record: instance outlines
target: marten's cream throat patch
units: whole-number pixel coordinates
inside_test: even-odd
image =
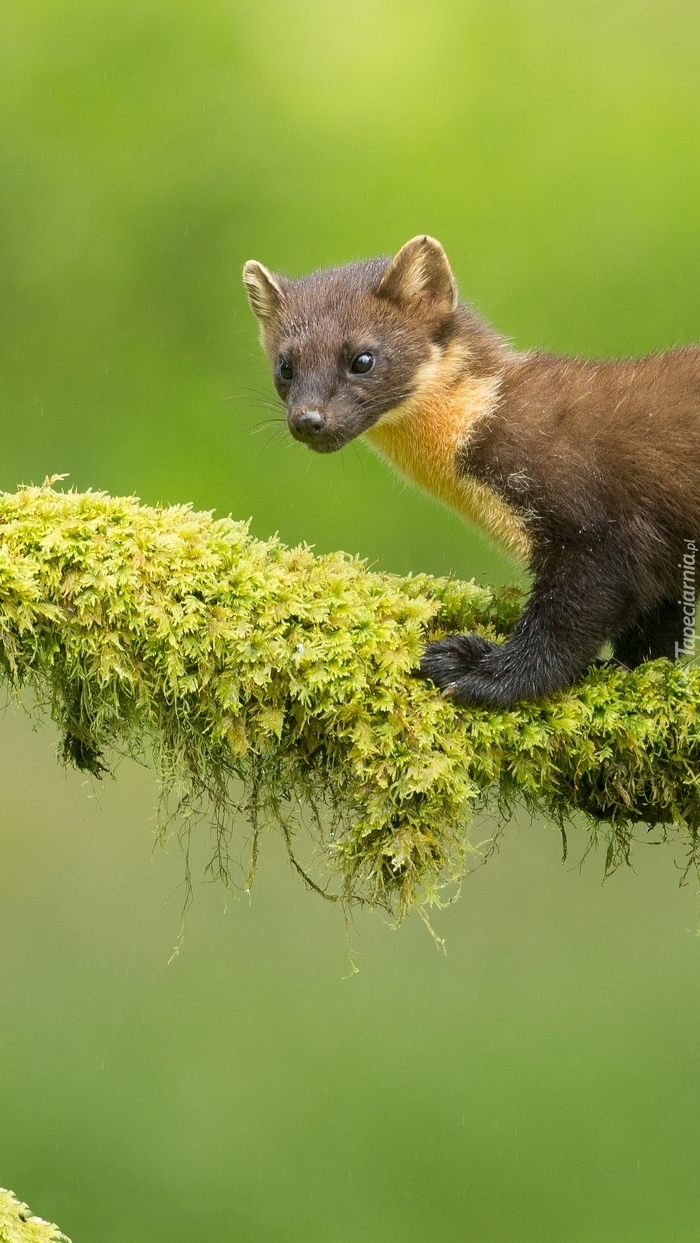
[[[519,560],[527,561],[530,549],[528,534],[521,519],[491,488],[457,472],[458,453],[463,449],[476,422],[488,417],[498,406],[500,376],[476,377],[463,374],[464,354],[462,349],[444,352],[435,346],[433,357],[419,369],[413,394],[407,401],[389,411],[363,436],[402,473],[478,526]]]

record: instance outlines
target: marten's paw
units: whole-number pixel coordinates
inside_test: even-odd
[[[476,671],[489,653],[495,649],[496,645],[475,634],[463,635],[456,634],[430,644],[423,654],[420,664],[420,675],[432,681],[443,690],[448,691],[452,684],[460,679],[466,674]]]
[[[433,682],[441,689],[444,695],[466,705],[479,706],[497,706],[499,689],[494,683],[493,672],[488,669],[489,657],[498,652],[498,646],[475,634],[463,635],[453,635],[430,644],[423,654],[419,668],[419,675]]]
[[[430,644],[423,653],[418,671],[419,676],[431,681],[440,688],[443,694],[461,704],[477,707],[510,707],[514,701],[513,691],[503,677],[501,668],[502,648],[475,634],[463,635],[453,635]]]

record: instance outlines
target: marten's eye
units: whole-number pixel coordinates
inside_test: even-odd
[[[293,379],[294,371],[292,364],[286,359],[282,358],[279,363],[278,368],[278,373],[279,377],[283,382],[288,383]]]
[[[355,374],[366,374],[372,370],[375,364],[374,356],[370,352],[363,351],[354,358],[350,367],[351,372]]]

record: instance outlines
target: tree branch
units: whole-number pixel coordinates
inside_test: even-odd
[[[179,507],[160,510],[100,494],[60,494],[47,485],[0,496],[0,665],[13,690],[30,684],[61,729],[65,758],[97,775],[121,753],[147,755],[155,765],[167,804],[188,830],[193,816],[208,810],[216,827],[215,871],[227,877],[233,814],[242,810],[252,822],[255,854],[260,827],[275,820],[289,843],[302,823],[316,842],[315,885],[326,891],[329,872],[341,879],[335,890],[345,899],[382,904],[400,918],[414,903],[437,898],[441,884],[460,877],[468,867],[468,822],[476,808],[491,800],[507,814],[515,797],[564,823],[578,810],[586,813],[592,836],[606,832],[609,867],[628,856],[636,821],[681,836],[694,863],[700,822],[700,669],[658,661],[631,672],[600,666],[575,688],[542,703],[499,712],[458,708],[411,675],[426,639],[472,628],[493,639],[510,632],[522,600],[514,588],[494,591],[454,581],[373,573],[344,553],[315,558],[309,549],[253,540],[244,524]]]

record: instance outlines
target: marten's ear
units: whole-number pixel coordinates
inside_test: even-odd
[[[380,282],[377,291],[378,296],[403,304],[426,303],[436,310],[447,313],[454,310],[458,303],[457,286],[444,249],[437,240],[422,234],[408,241],[393,258]]]
[[[267,327],[277,318],[284,300],[284,294],[278,282],[271,272],[258,262],[252,260],[245,263],[243,270],[243,280],[252,310],[263,326]]]

